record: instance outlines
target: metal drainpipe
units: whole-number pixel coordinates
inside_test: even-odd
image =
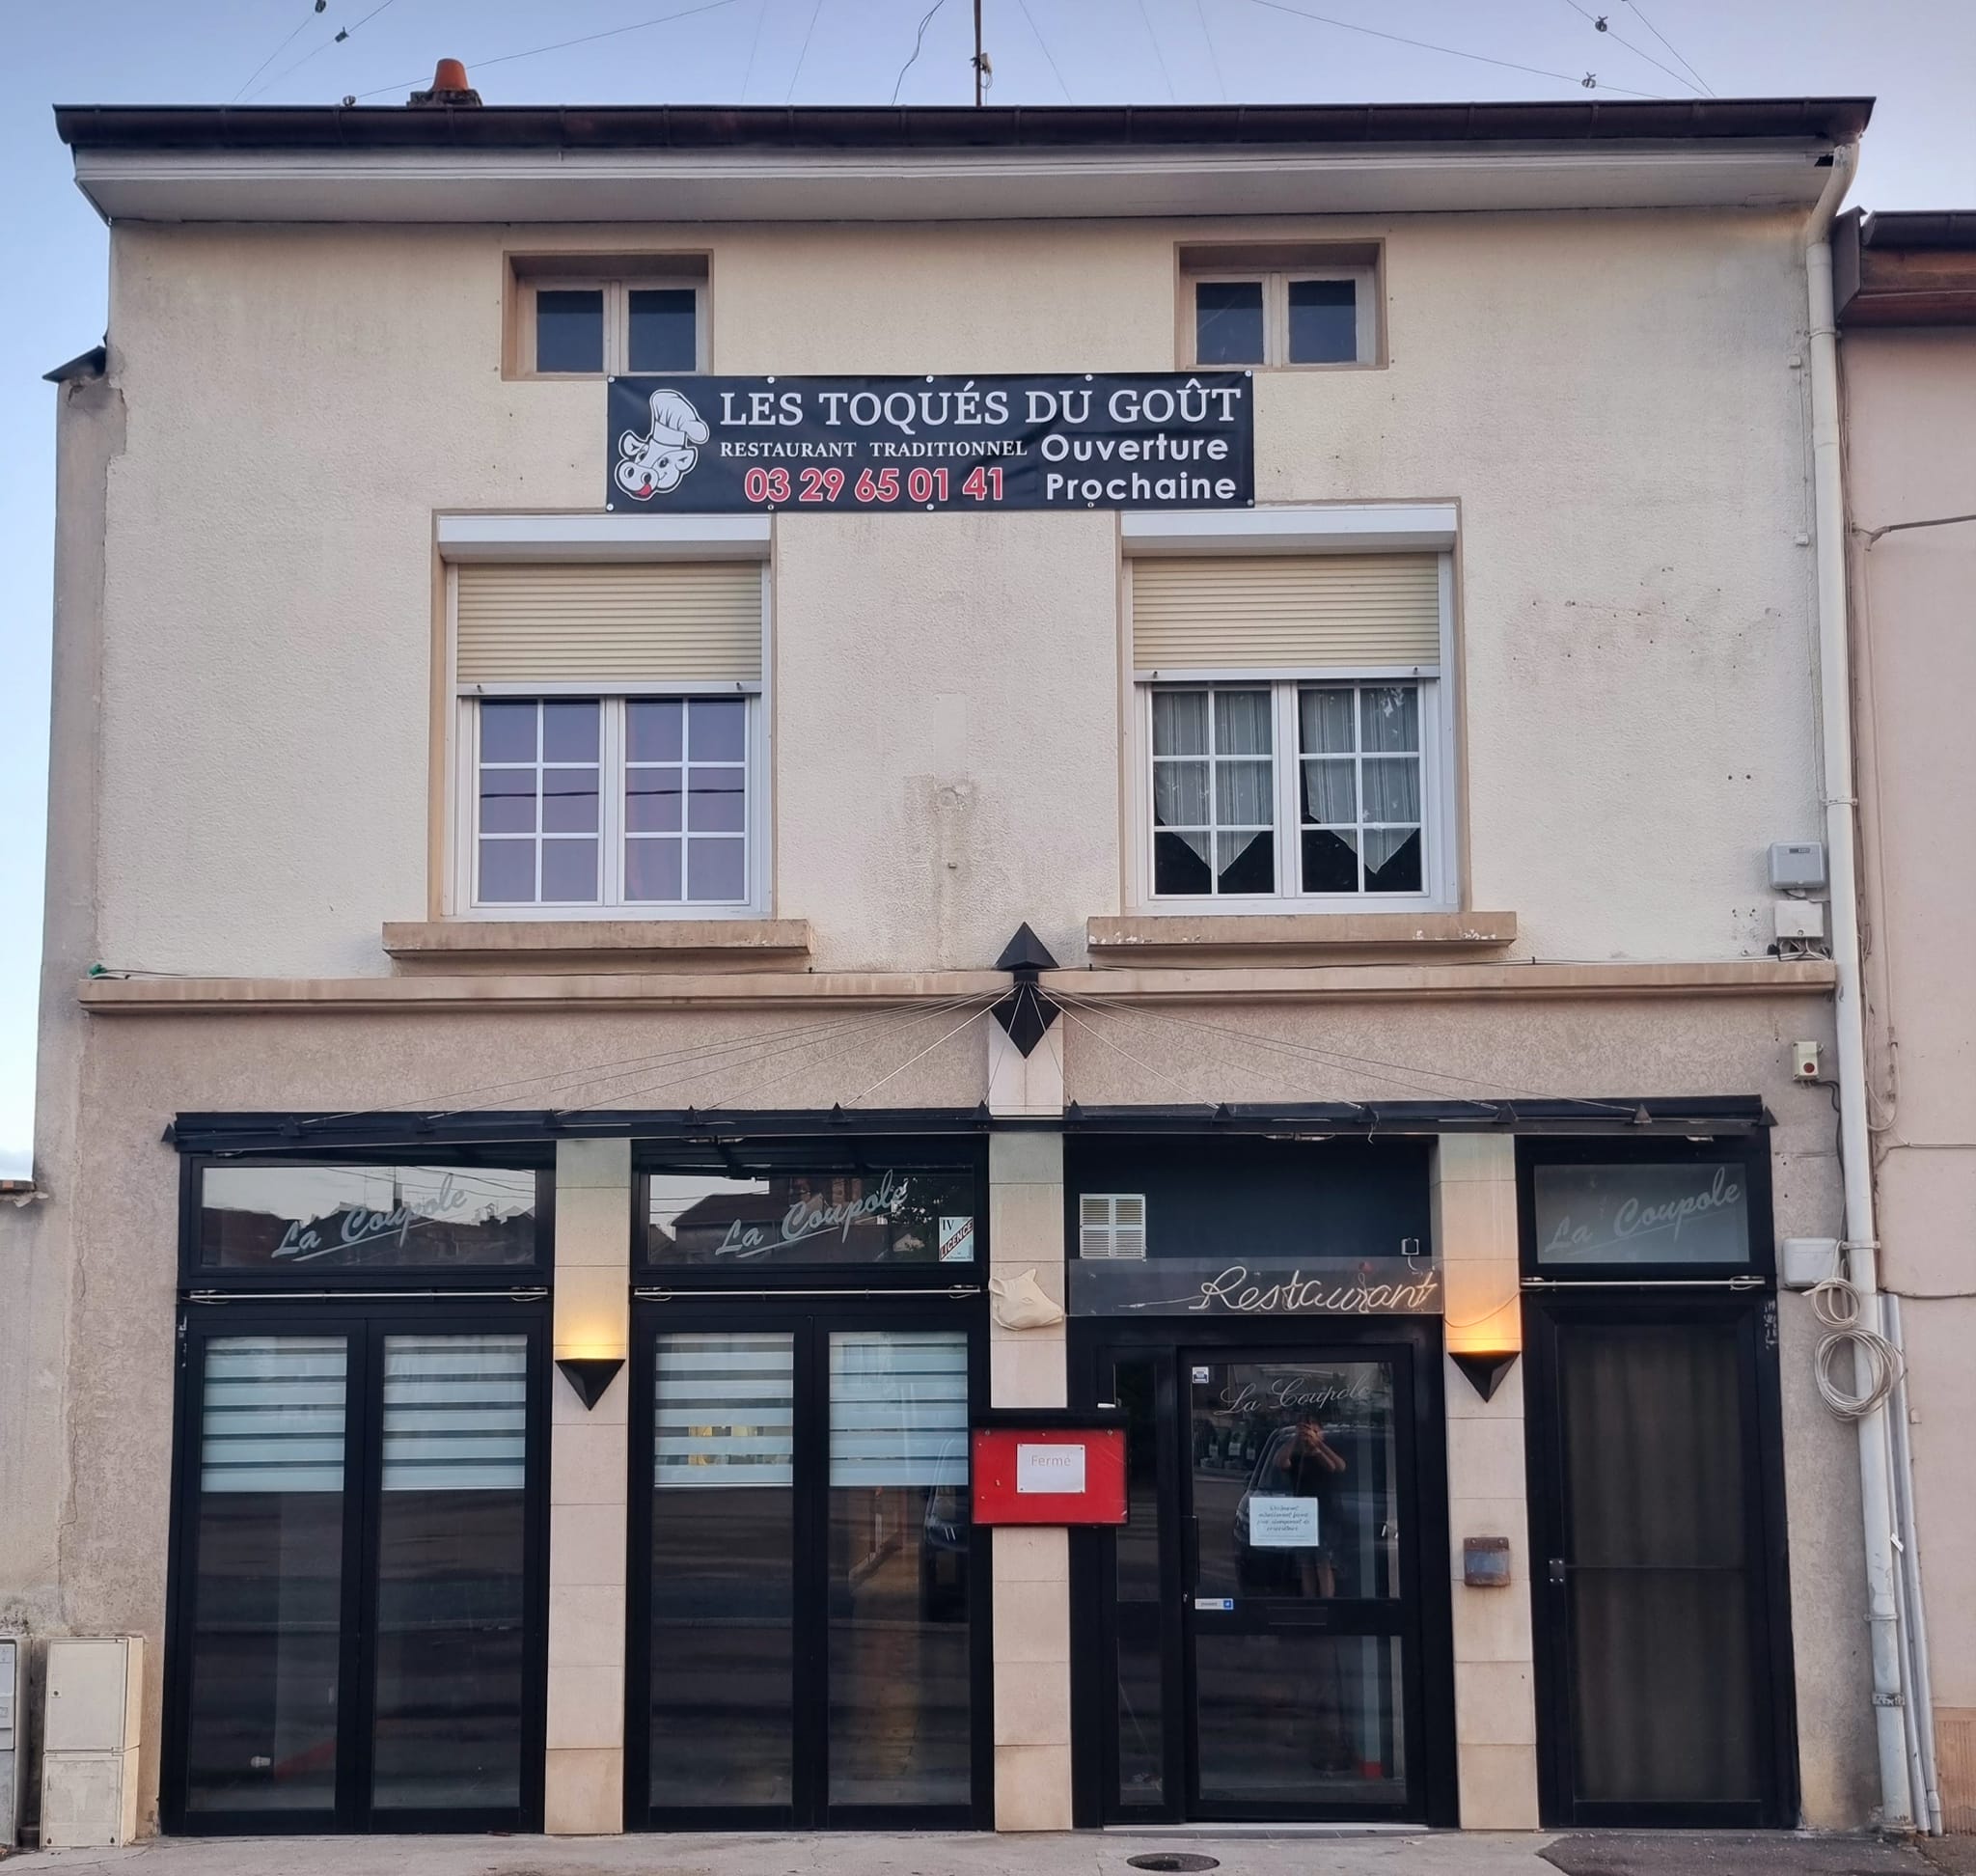
[[[1857,145],[1855,140],[1834,148],[1830,177],[1803,232],[1807,281],[1823,775],[1835,972],[1836,1070],[1844,1188],[1845,1249],[1850,1281],[1860,1293],[1862,1328],[1883,1331],[1867,1112],[1855,842],[1856,826],[1842,456],[1830,225],[1855,171]],[[1904,1832],[1913,1828],[1896,1574],[1895,1514],[1887,1412],[1883,1404],[1858,1421],[1857,1429],[1872,1678],[1883,1828]]]

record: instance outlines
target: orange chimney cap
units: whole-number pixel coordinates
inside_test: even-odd
[[[442,58],[437,65],[431,90],[436,93],[464,92],[470,89],[466,69],[462,62],[450,58]]]

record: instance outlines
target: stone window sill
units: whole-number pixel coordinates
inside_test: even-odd
[[[1514,943],[1519,929],[1514,912],[1467,911],[1463,912],[1298,913],[1243,915],[1180,913],[1089,918],[1085,939],[1093,966],[1327,963],[1411,956],[1502,953]]]
[[[812,946],[807,920],[461,920],[388,923],[383,926],[383,947],[400,975],[439,971],[454,974],[482,970],[593,973],[609,972],[785,970],[806,963]]]

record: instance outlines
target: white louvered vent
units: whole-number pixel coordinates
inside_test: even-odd
[[[1085,1194],[1080,1198],[1080,1256],[1084,1258],[1143,1259],[1146,1255],[1146,1200],[1142,1194]]]

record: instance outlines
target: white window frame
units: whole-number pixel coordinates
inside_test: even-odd
[[[459,683],[457,673],[457,562],[446,566],[447,665],[453,697],[448,721],[448,769],[453,789],[446,817],[448,847],[446,917],[475,921],[705,921],[768,918],[772,885],[773,771],[769,673],[771,582],[767,561],[760,562],[761,679],[616,683]],[[747,806],[744,820],[744,897],[741,901],[663,903],[623,899],[624,776],[621,710],[604,709],[601,729],[599,829],[603,872],[597,901],[477,903],[479,778],[477,706],[481,700],[683,698],[740,697],[746,701]],[[522,553],[513,558],[563,557]]]
[[[1191,369],[1245,370],[1242,365],[1206,365],[1198,358],[1198,311],[1195,288],[1201,284],[1261,283],[1263,303],[1264,359],[1250,369],[1304,371],[1332,371],[1362,368],[1377,362],[1378,312],[1375,296],[1377,269],[1369,265],[1314,266],[1272,270],[1189,268],[1186,274],[1187,354]],[[1356,356],[1348,361],[1292,361],[1289,357],[1289,285],[1308,281],[1350,281],[1355,285]]]
[[[638,290],[691,290],[695,297],[695,361],[689,374],[701,375],[708,370],[707,280],[693,275],[606,276],[593,273],[556,274],[532,272],[516,282],[520,299],[517,368],[519,376],[551,381],[589,381],[629,373],[629,293]],[[554,372],[536,368],[536,295],[543,291],[600,291],[603,295],[603,365],[599,372]]]
[[[1130,866],[1126,877],[1132,914],[1188,916],[1457,910],[1460,903],[1460,858],[1457,843],[1455,709],[1446,684],[1453,666],[1452,554],[1442,551],[1438,558],[1441,654],[1438,666],[1134,669],[1129,675],[1128,741]],[[1423,858],[1421,892],[1304,894],[1295,885],[1301,873],[1301,784],[1297,691],[1300,686],[1403,683],[1419,685]],[[1156,689],[1272,688],[1277,891],[1268,895],[1156,895],[1153,889],[1152,759],[1152,696]],[[1361,550],[1368,543],[1340,535],[1337,551]],[[1308,551],[1310,543],[1283,530],[1283,541]]]

